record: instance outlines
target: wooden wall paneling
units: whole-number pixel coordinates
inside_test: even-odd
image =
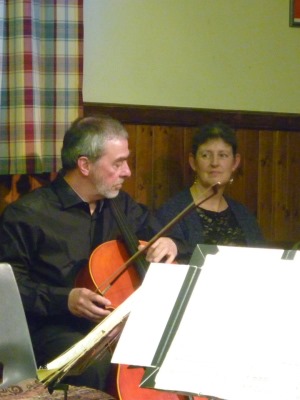
[[[194,176],[194,172],[191,168],[188,161],[189,157],[189,153],[191,152],[192,140],[193,136],[195,132],[195,128],[184,128],[183,133],[183,157],[185,161],[185,162],[183,166],[183,186],[190,186],[193,182],[195,177]]]
[[[178,155],[182,148],[181,141],[182,143],[182,136],[175,135],[176,137],[176,141],[174,141],[174,133],[170,127],[162,126],[155,126],[153,129],[153,182],[154,196],[153,209],[157,209],[166,200],[170,197],[171,193],[174,193],[180,186],[178,182],[182,180],[180,177],[181,173],[178,166]]]
[[[300,146],[300,114],[261,113],[233,111],[121,105],[84,104],[85,114],[102,112],[109,114],[123,122],[130,134],[129,143],[131,154],[129,161],[132,177],[125,182],[124,189],[138,201],[147,205],[152,209],[156,208],[177,191],[191,184],[194,178],[193,173],[188,163],[188,155],[193,134],[198,125],[217,120],[222,120],[237,130],[242,162],[240,173],[229,190],[229,194],[249,207],[257,215],[258,221],[266,238],[272,247],[285,243],[300,241],[300,172],[300,158],[297,153]],[[0,176],[0,212],[9,203],[28,191],[45,183],[55,177],[56,173],[31,176]]]
[[[235,199],[241,202],[251,210],[256,216],[258,207],[257,202],[257,189],[259,154],[259,134],[257,130],[237,130],[238,150],[241,156],[241,162],[240,166],[234,175],[234,180],[232,185],[228,186],[228,193]]]
[[[300,131],[300,114],[265,112],[242,111],[236,110],[221,110],[197,108],[175,107],[148,106],[138,105],[92,103],[84,102],[84,115],[101,113],[108,114],[124,123],[157,125],[194,127],[214,121],[222,121],[236,129],[272,130],[295,131]]]
[[[183,188],[184,184],[184,168],[188,162],[185,157],[184,150],[184,128],[180,127],[170,127],[168,137],[168,158],[167,165],[168,163],[169,185],[169,189],[168,198],[165,198],[164,201],[176,194],[177,192]]]
[[[153,129],[166,127],[167,131],[172,127],[183,127],[183,156],[187,161],[188,149],[192,135],[192,131],[198,126],[211,121],[221,120],[240,132],[240,148],[243,160],[241,172],[228,192],[233,197],[241,201],[257,214],[258,221],[270,245],[275,246],[280,241],[289,242],[296,237],[300,239],[300,230],[298,221],[300,214],[300,195],[298,187],[293,182],[300,179],[300,168],[297,153],[299,147],[298,136],[300,139],[300,114],[253,112],[243,112],[236,110],[229,110],[193,109],[170,107],[154,107],[129,105],[84,103],[85,115],[95,111],[110,114],[124,123],[146,125],[153,127]],[[153,185],[154,195],[152,206],[156,207],[167,198],[171,188],[175,189],[176,185],[170,186],[168,191],[168,179],[173,176],[169,167],[164,168],[166,178],[159,175],[158,160],[159,154],[156,153],[157,146],[153,146]],[[280,135],[285,132],[289,138],[285,143],[289,157],[285,161],[276,144],[276,132]],[[181,173],[184,186],[191,184],[193,180],[193,173],[186,162]],[[159,151],[165,151],[165,161],[172,155],[159,145]],[[282,192],[282,179],[285,179],[287,198]],[[169,165],[173,162],[170,158]],[[164,139],[168,140],[167,134]]]
[[[157,209],[164,201],[165,199],[169,197],[169,178],[170,174],[169,172],[170,164],[168,161],[169,152],[168,139],[169,127],[154,126],[153,129],[153,163],[152,167],[153,169],[153,188],[154,194],[153,205],[153,209]]]
[[[288,175],[287,180],[288,184],[287,193],[287,211],[286,211],[288,219],[286,229],[286,241],[287,239],[292,247],[295,243],[300,241],[300,184],[299,186],[300,178],[300,159],[299,155],[300,141],[300,133],[292,132],[288,134],[287,152],[285,156],[288,162]]]
[[[271,243],[272,241],[274,229],[274,221],[273,217],[275,209],[273,203],[274,194],[273,171],[273,142],[274,136],[272,132],[268,131],[259,131],[259,155],[258,178],[257,186],[258,188],[258,207],[257,218],[265,237],[267,241]]]
[[[243,133],[244,137],[245,145],[243,156],[244,160],[243,162],[244,182],[244,202],[251,211],[257,216],[258,212],[258,205],[257,201],[258,193],[258,187],[257,183],[258,181],[259,159],[259,132],[254,130],[244,130]]]
[[[246,201],[246,186],[245,177],[246,157],[247,152],[246,147],[246,139],[244,131],[237,131],[238,148],[238,152],[241,156],[241,162],[237,170],[232,175],[233,180],[232,184],[229,184],[226,188],[226,193],[231,197],[247,206]]]
[[[272,197],[274,209],[273,214],[273,219],[274,223],[273,228],[272,240],[278,243],[284,242],[288,240],[289,230],[289,206],[288,202],[289,180],[289,165],[288,142],[288,133],[276,131],[273,135],[274,136],[273,145],[273,188]]]
[[[149,206],[151,209],[153,206],[154,197],[153,188],[153,171],[152,167],[153,159],[153,136],[152,127],[143,125],[141,126],[137,126],[136,151],[136,188],[135,199],[139,202]]]
[[[128,144],[128,145],[130,152],[130,156],[128,160],[128,164],[130,168],[131,172],[131,177],[125,180],[124,184],[122,188],[124,190],[129,193],[132,197],[135,197],[136,193],[136,145],[137,137],[136,126],[132,125],[128,125],[125,127],[129,135]]]

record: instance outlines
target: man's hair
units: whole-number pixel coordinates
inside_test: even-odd
[[[197,129],[194,135],[192,142],[192,153],[195,157],[200,144],[201,145],[205,143],[210,140],[217,139],[223,139],[225,143],[226,143],[232,147],[233,154],[236,155],[238,145],[236,136],[235,132],[232,128],[225,124],[221,122],[215,122],[203,126]]]
[[[75,120],[65,134],[61,154],[62,166],[65,171],[74,169],[77,165],[77,161],[80,156],[87,156],[93,163],[102,156],[104,152],[106,141],[119,138],[128,139],[128,134],[123,125],[118,121],[106,115],[98,115],[96,116],[92,116],[80,117]]]

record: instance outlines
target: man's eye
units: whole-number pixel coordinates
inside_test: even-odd
[[[121,160],[116,162],[114,163],[116,164],[114,164],[116,168],[121,168],[123,165],[125,161],[126,160]]]

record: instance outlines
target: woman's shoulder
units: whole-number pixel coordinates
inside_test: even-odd
[[[192,197],[190,191],[191,190],[187,187],[185,188],[174,195],[164,202],[159,208],[159,210],[162,209],[169,207],[176,206],[178,205],[181,206],[184,204],[188,205],[188,204],[192,202]]]
[[[244,220],[244,223],[249,223],[257,225],[257,219],[255,215],[247,206],[240,202],[231,198],[226,198],[226,200],[231,210],[236,217],[239,221],[241,224]]]
[[[247,213],[252,214],[249,208],[244,204],[243,203],[232,198],[227,196],[225,196],[225,198],[228,204],[231,209],[236,210]]]
[[[185,188],[177,193],[160,206],[156,211],[156,215],[158,219],[164,222],[171,220],[188,206],[193,200],[189,188]]]

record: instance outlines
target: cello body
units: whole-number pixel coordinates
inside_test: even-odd
[[[118,306],[138,288],[141,283],[141,277],[134,265],[130,266],[112,283],[110,279],[118,268],[123,265],[124,261],[128,259],[128,252],[124,244],[120,241],[116,240],[112,240],[104,243],[95,248],[90,257],[88,268],[83,268],[77,276],[75,283],[75,287],[85,287],[93,291],[98,292],[108,298],[112,303],[112,307],[114,308]],[[142,244],[145,242],[139,242]]]
[[[126,260],[130,262],[129,251],[133,254],[138,252],[138,245],[147,243],[138,240],[128,228],[126,217],[119,206],[116,201],[112,199],[110,203],[113,212],[125,240],[126,246],[123,242],[116,240],[109,241],[102,244],[97,247],[90,256],[88,268],[83,268],[78,275],[75,283],[75,287],[85,287],[106,297],[112,302],[113,309],[118,306],[139,287],[145,275],[148,264],[143,254],[139,255],[132,264],[127,265]],[[140,367],[133,367],[123,364],[118,366],[116,381],[110,391],[120,400],[208,400],[203,397],[196,397],[181,395],[170,392],[138,387],[144,374],[144,368]],[[126,265],[126,269],[121,267]]]
[[[78,275],[75,283],[75,287],[86,287],[93,291],[96,291],[110,299],[114,308],[121,304],[141,283],[141,277],[134,265],[130,266],[117,278],[113,284],[108,280],[129,256],[125,245],[121,242],[116,240],[112,240],[99,245],[93,252],[90,258],[88,267],[82,269]],[[117,367],[116,379],[109,391],[119,400],[207,400],[207,397],[195,397],[176,394],[170,392],[138,387],[145,371],[143,367],[134,367],[122,364]]]
[[[131,400],[135,399],[144,400],[188,400],[188,397],[184,395],[175,394],[171,392],[163,391],[152,389],[143,388],[139,387],[142,378],[145,371],[143,367],[133,367],[123,364],[118,366],[117,379],[117,395],[119,400]],[[135,397],[132,397],[133,392]]]

